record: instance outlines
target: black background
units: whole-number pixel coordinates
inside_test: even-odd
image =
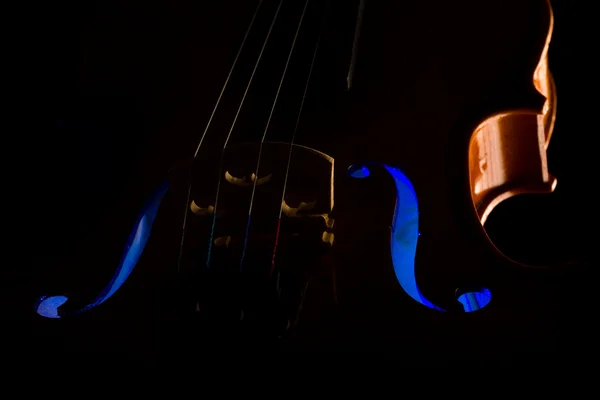
[[[29,338],[30,320],[22,314],[32,308],[35,299],[52,279],[105,279],[119,254],[135,215],[119,219],[119,213],[136,205],[158,182],[159,177],[174,161],[189,154],[195,146],[194,132],[200,133],[223,78],[252,6],[245,4],[240,12],[209,2],[176,2],[173,10],[156,9],[144,2],[104,1],[32,5],[14,33],[16,73],[12,82],[18,88],[13,103],[18,107],[18,142],[24,155],[10,164],[19,177],[12,187],[20,201],[19,214],[8,215],[8,219],[18,218],[15,233],[17,256],[9,264],[8,328],[16,337]],[[595,285],[592,273],[596,212],[594,196],[595,178],[592,101],[595,94],[587,92],[595,67],[589,61],[591,40],[579,32],[580,17],[584,11],[572,2],[554,1],[555,29],[550,50],[550,68],[555,78],[558,92],[558,111],[556,125],[548,153],[549,170],[559,180],[555,193],[549,196],[522,196],[505,201],[491,215],[486,227],[501,250],[515,259],[541,265],[576,259],[589,263],[568,276],[559,310],[565,353],[583,357],[594,349]],[[197,40],[199,49],[210,45],[212,55],[178,52],[177,44]],[[11,347],[25,357],[43,347],[21,339]],[[140,65],[145,53],[160,52],[163,62],[155,65]],[[116,235],[105,242],[96,238],[112,223]],[[227,31],[218,20],[228,17],[230,27],[239,19],[239,29]],[[83,72],[98,79],[84,82],[79,79]],[[164,77],[149,86],[147,77],[154,75]],[[141,83],[125,85],[119,79]],[[105,22],[111,22],[111,29],[106,31]],[[132,17],[139,25],[128,24]],[[94,48],[81,43],[96,43]],[[119,74],[110,68],[121,68]]]

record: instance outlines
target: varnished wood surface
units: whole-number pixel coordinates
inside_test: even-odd
[[[538,92],[546,99],[541,110],[518,110],[506,111],[488,118],[477,127],[471,139],[469,151],[469,169],[473,202],[483,225],[494,207],[503,201],[518,194],[531,193],[550,193],[556,188],[557,180],[548,173],[547,151],[556,118],[557,100],[556,86],[548,65],[548,51],[551,44],[552,33],[554,26],[554,18],[549,1],[548,3],[550,18],[548,33],[540,59],[533,76],[533,83]]]
[[[501,255],[487,240],[470,198],[468,166],[468,142],[478,124],[493,113],[520,108],[542,111],[544,100],[531,79],[543,54],[550,22],[545,2],[511,2],[496,4],[465,2],[372,3],[366,8],[353,91],[343,91],[353,24],[353,5],[339,6],[328,26],[316,87],[299,142],[331,155],[336,161],[336,242],[334,247],[340,306],[334,315],[318,315],[320,296],[327,295],[328,288],[313,292],[305,310],[318,321],[298,329],[312,341],[296,343],[302,348],[329,350],[370,350],[409,353],[416,359],[431,357],[446,361],[453,357],[506,358],[520,351],[551,352],[562,346],[557,302],[563,301],[565,286],[553,274],[524,271]],[[90,199],[106,221],[89,223],[97,233],[88,236],[64,270],[37,268],[39,279],[20,295],[21,299],[68,279],[92,288],[101,286],[119,255],[137,206],[166,170],[192,150],[207,119],[253,5],[243,1],[233,15],[225,5],[174,8],[123,6],[123,13],[113,13],[110,4],[96,11],[97,24],[85,32],[78,95],[97,103],[103,93],[128,93],[144,124],[121,131],[109,148],[124,144],[140,153],[120,179],[116,199],[96,191],[105,201]],[[73,321],[40,321],[28,314],[26,304],[18,307],[34,342],[43,336],[54,338],[57,347],[49,351],[104,351],[131,354],[134,359],[156,360],[155,345],[167,346],[154,323],[155,311],[166,303],[159,284],[164,280],[166,255],[176,247],[176,242],[166,240],[178,222],[164,215],[157,223],[147,256],[124,289],[101,309]],[[389,259],[389,226],[396,197],[390,177],[377,173],[363,181],[348,180],[343,166],[368,161],[387,163],[401,168],[414,183],[421,208],[422,234],[417,256],[419,282],[428,297],[443,305],[452,304],[455,287],[470,283],[485,284],[494,290],[494,303],[479,315],[442,315],[413,303],[398,287]],[[44,354],[45,346],[36,343],[29,350]],[[168,207],[177,208],[174,197]],[[196,343],[197,349],[206,350],[202,343]],[[181,336],[193,340],[188,331]],[[108,362],[110,354],[98,358]],[[97,165],[107,162],[99,156]]]

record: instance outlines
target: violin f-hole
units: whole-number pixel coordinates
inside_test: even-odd
[[[417,197],[414,187],[408,178],[400,169],[386,165],[381,165],[393,179],[396,187],[396,202],[390,235],[390,248],[394,271],[399,284],[406,294],[419,303],[429,308],[439,311],[456,311],[443,309],[425,297],[419,288],[416,277],[415,268],[415,259],[419,235],[419,210]],[[490,289],[481,287],[474,290],[457,289],[455,293],[457,302],[461,304],[464,312],[471,312],[481,310],[490,303],[492,296]],[[368,164],[355,164],[348,169],[348,174],[352,177],[358,179],[368,178],[371,174]]]
[[[131,232],[122,255],[121,260],[116,269],[112,278],[100,293],[88,304],[80,305],[68,312],[63,312],[59,307],[63,306],[69,299],[64,294],[51,296],[41,296],[35,304],[35,311],[41,316],[48,318],[61,318],[66,316],[78,314],[89,310],[98,306],[112,296],[126,281],[137,264],[144,250],[152,229],[153,224],[161,203],[170,186],[166,183],[162,183],[150,197],[140,212]]]

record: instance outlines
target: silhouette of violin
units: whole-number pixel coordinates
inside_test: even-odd
[[[176,309],[179,314],[230,327],[240,321],[259,321],[261,334],[277,337],[293,330],[293,345],[333,349],[404,349],[407,345],[419,352],[476,351],[483,348],[501,353],[516,343],[526,347],[539,339],[555,275],[563,267],[535,268],[511,260],[493,245],[483,225],[499,202],[521,193],[551,193],[557,180],[549,174],[546,155],[556,115],[556,90],[548,66],[548,51],[554,21],[549,1],[466,2],[370,2],[259,1],[191,161],[174,170],[170,181],[159,186],[140,212],[113,277],[100,294],[84,304],[70,304],[69,295],[42,296],[35,306],[39,316],[62,319],[98,307],[120,288],[143,257],[156,220],[170,220],[160,238],[168,237],[175,252],[166,257],[178,272]]]

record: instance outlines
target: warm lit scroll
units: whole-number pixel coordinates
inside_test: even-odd
[[[527,193],[548,193],[553,191],[556,186],[556,179],[549,174],[546,156],[546,152],[553,129],[556,113],[556,91],[553,79],[548,68],[548,51],[554,23],[551,5],[547,2],[550,12],[550,21],[549,30],[540,61],[534,72],[533,83],[537,90],[547,99],[540,113],[528,110],[511,111],[495,115],[487,119],[476,128],[471,139],[469,151],[469,168],[472,199],[482,225],[485,221],[494,207],[504,200],[518,194]]]

